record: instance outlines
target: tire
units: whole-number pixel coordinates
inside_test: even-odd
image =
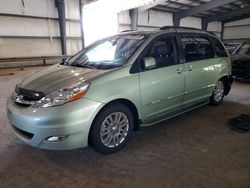
[[[106,107],[98,114],[93,123],[91,128],[90,135],[90,143],[93,148],[98,152],[104,154],[110,154],[118,151],[126,145],[130,138],[133,131],[134,126],[134,122],[133,115],[130,109],[126,106],[119,103],[117,103]]]
[[[216,85],[214,89],[210,98],[210,103],[213,105],[217,105],[221,104],[224,98],[225,90],[225,86],[222,80],[219,80]]]

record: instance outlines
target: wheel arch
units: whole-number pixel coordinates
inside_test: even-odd
[[[232,78],[229,77],[231,76],[225,75],[223,76],[218,80],[222,80],[223,83],[225,87],[225,93],[223,94],[227,95],[228,95],[228,94],[230,91],[231,90]]]
[[[96,120],[96,119],[101,112],[106,108],[112,105],[117,104],[117,103],[122,104],[129,108],[131,111],[134,117],[134,131],[135,131],[139,130],[140,124],[139,113],[137,108],[135,104],[131,101],[127,99],[121,98],[117,99],[115,99],[105,104],[98,112],[95,116],[95,117],[92,122],[90,128],[88,135],[90,135],[90,133],[92,130],[93,125]],[[88,143],[90,140],[90,136],[88,136]]]

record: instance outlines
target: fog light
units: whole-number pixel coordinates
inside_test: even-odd
[[[52,136],[47,138],[46,141],[51,142],[60,142],[65,140],[70,136],[68,135],[64,135],[62,136]]]

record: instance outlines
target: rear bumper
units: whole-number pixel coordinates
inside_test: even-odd
[[[17,137],[27,144],[34,147],[46,149],[57,150],[63,150],[74,149],[84,147],[88,145],[88,138],[90,127],[95,116],[99,110],[104,104],[83,98],[79,100],[60,106],[56,107],[44,108],[40,108],[24,107],[17,105],[10,99],[8,100],[7,105],[7,115],[13,131]],[[47,138],[53,136],[69,136],[66,140],[59,142],[50,142],[46,141]]]

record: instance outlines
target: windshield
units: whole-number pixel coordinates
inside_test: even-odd
[[[137,34],[130,34],[126,35],[122,35],[110,37],[107,39],[102,40],[91,45],[85,49],[79,52],[73,56],[65,63],[66,65],[82,67],[90,68],[105,69],[110,69],[118,67],[123,65],[133,54],[142,44],[147,38],[145,35]]]
[[[250,43],[245,43],[241,45],[232,53],[235,55],[250,55]]]

